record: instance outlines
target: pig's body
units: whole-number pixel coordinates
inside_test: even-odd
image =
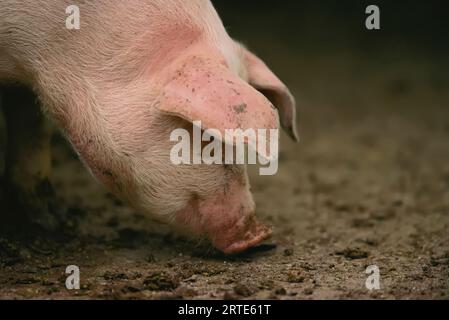
[[[18,82],[32,88],[39,98],[46,113],[59,124],[93,175],[119,196],[127,200],[138,209],[199,237],[206,237],[219,249],[227,253],[238,252],[256,244],[269,235],[269,229],[256,221],[254,203],[251,196],[245,168],[241,166],[173,165],[169,158],[172,145],[169,141],[170,133],[180,127],[189,128],[191,121],[202,120],[206,128],[228,129],[237,128],[277,128],[277,113],[267,99],[253,87],[265,93],[280,111],[282,125],[294,136],[294,101],[287,89],[260,61],[228,36],[210,1],[156,0],[106,0],[86,1],[79,5],[81,16],[81,30],[69,30],[65,28],[66,9],[73,1],[45,0],[25,3],[17,0],[2,0],[0,4],[0,83]],[[18,168],[10,170],[9,180],[17,185],[22,184],[23,176],[17,177]],[[47,178],[48,170],[29,170],[31,175],[39,171],[39,180]],[[233,112],[233,107],[244,104],[248,109],[242,114]],[[46,154],[47,150],[40,150],[36,154]]]

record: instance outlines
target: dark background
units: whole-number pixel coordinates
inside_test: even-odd
[[[420,1],[402,0],[359,1],[355,0],[322,0],[318,1],[308,0],[289,1],[249,0],[244,1],[226,0],[212,0],[232,35],[234,27],[245,37],[258,33],[270,36],[275,35],[279,40],[288,42],[295,46],[301,47],[308,41],[315,40],[323,43],[346,45],[349,37],[372,50],[398,41],[411,49],[422,50],[444,49],[448,51],[449,45],[448,37],[449,25],[449,2],[441,0]],[[366,7],[371,4],[379,6],[381,13],[381,30],[373,32],[366,30],[365,25],[366,16],[365,11]]]

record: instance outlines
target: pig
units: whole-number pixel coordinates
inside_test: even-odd
[[[1,0],[0,5],[0,82],[4,88],[3,105],[8,128],[8,139],[5,176],[9,188],[34,221],[47,221],[52,196],[50,143],[51,133],[48,118],[61,130],[92,175],[113,193],[141,212],[194,238],[205,239],[224,254],[235,254],[257,245],[271,235],[271,228],[257,220],[246,167],[242,165],[173,165],[169,158],[171,146],[170,133],[177,128],[191,129],[192,121],[200,120],[205,128],[223,132],[227,129],[276,129],[281,125],[290,137],[297,141],[295,100],[288,89],[258,57],[228,35],[219,16],[209,0],[98,0],[94,1],[48,0],[25,2],[17,0]],[[80,29],[68,29],[65,24],[67,7],[78,3],[80,15]]]

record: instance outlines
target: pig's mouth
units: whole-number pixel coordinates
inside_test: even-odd
[[[217,235],[212,238],[212,245],[227,255],[239,253],[256,246],[271,236],[272,232],[271,228],[263,224],[256,220],[255,216],[251,216],[246,219],[246,223],[243,225],[237,225],[229,229],[224,233]]]

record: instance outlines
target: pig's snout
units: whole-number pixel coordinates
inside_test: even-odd
[[[245,217],[239,221],[238,221],[236,225],[213,236],[211,240],[213,245],[218,249],[226,254],[235,254],[255,246],[270,236],[272,232],[270,227],[269,227],[256,220],[254,213],[248,217]]]
[[[213,195],[203,199],[198,197],[192,200],[186,208],[177,213],[176,218],[177,224],[196,236],[206,238],[211,242],[213,246],[226,254],[233,254],[241,252],[257,245],[271,235],[271,229],[258,221],[255,215],[255,205],[247,185],[243,185],[236,180],[227,184],[224,190],[217,192]]]

